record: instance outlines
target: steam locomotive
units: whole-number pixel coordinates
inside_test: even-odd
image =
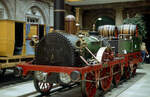
[[[46,35],[47,36],[43,37],[37,45],[35,51],[35,60],[31,63],[27,63],[18,65],[24,76],[28,74],[30,71],[34,71],[34,84],[36,89],[43,94],[48,95],[54,84],[58,84],[63,86],[72,83],[81,82],[81,89],[83,97],[94,97],[96,93],[97,89],[101,88],[104,92],[111,88],[112,81],[116,85],[118,85],[122,76],[125,79],[130,79],[131,75],[135,75],[138,63],[142,61],[140,51],[140,44],[141,40],[138,34],[138,31],[136,25],[122,25],[118,27],[111,25],[106,25],[99,27],[99,32],[93,31],[89,32],[89,34],[85,35],[81,33],[77,34],[74,34],[75,29],[75,25],[73,15],[66,18],[67,23],[64,24],[64,4],[64,0],[54,0],[54,7],[55,22],[54,27],[55,31]],[[65,24],[65,31],[67,32],[63,32]],[[67,21],[70,20],[70,22]]]

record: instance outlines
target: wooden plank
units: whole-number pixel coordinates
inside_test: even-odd
[[[34,58],[34,55],[29,55],[27,56],[18,56],[6,57],[0,57],[0,60],[4,60],[13,59],[17,59],[30,58]]]
[[[25,61],[21,61],[23,62],[17,62],[5,63],[0,65],[0,69],[8,68],[12,68],[17,66],[17,65],[21,63],[25,63]]]

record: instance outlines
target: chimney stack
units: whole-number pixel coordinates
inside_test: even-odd
[[[64,16],[65,12],[64,5],[64,0],[54,0],[54,28],[55,32],[63,32],[64,30]]]

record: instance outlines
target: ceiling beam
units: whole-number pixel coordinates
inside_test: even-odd
[[[116,3],[102,4],[88,5],[79,6],[75,6],[75,7],[79,7],[83,9],[84,10],[90,10],[97,9],[110,8],[132,8],[146,6],[150,6],[150,2],[148,1],[139,1],[135,2],[128,2],[120,3]]]

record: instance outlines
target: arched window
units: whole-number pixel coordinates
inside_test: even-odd
[[[38,8],[39,7],[34,6],[29,9],[28,10],[26,13],[26,22],[30,24],[44,24],[44,20],[43,16],[41,12]]]

